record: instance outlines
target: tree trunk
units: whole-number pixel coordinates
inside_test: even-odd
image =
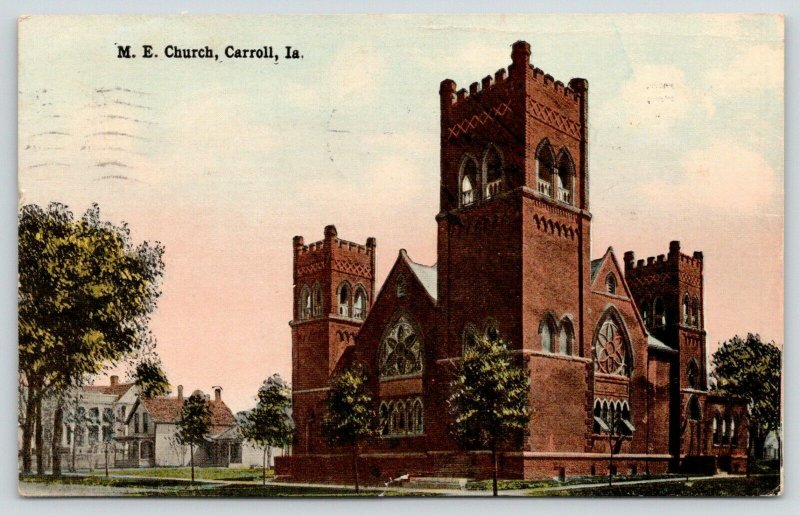
[[[358,443],[356,442],[353,446],[353,464],[355,483],[355,492],[358,496],[359,492],[359,481],[358,458]]]
[[[609,431],[609,447],[610,451],[609,458],[608,483],[610,488],[612,485],[612,481],[613,461],[613,456],[614,452],[613,451],[614,447],[611,433]]]
[[[51,450],[52,458],[52,476],[61,476],[61,443],[63,432],[63,400],[59,397],[54,415]]]
[[[194,445],[190,443],[190,456],[191,476],[191,482],[193,483],[195,479],[194,468],[194,458],[193,460],[194,452]]]
[[[751,463],[753,451],[753,443],[755,439],[751,432],[748,436],[747,454],[746,461],[746,477],[750,478],[751,470]]]
[[[497,453],[496,442],[492,442],[492,448],[491,448],[493,468],[493,496],[498,496],[498,458]]]
[[[23,474],[30,474],[32,469],[32,457],[31,453],[33,436],[35,424],[35,401],[37,394],[37,389],[35,383],[31,383],[28,388],[26,404],[26,410],[25,419],[23,424],[22,445],[22,470]]]
[[[108,451],[108,442],[104,443],[105,464],[105,476],[109,478],[109,472]]]
[[[263,454],[263,469],[262,486],[266,486],[266,476],[267,458],[267,454],[268,446],[265,446],[265,448]]]
[[[44,446],[42,416],[41,406],[42,402],[42,396],[38,395],[36,401],[36,417],[35,440],[37,464],[37,470],[36,474],[39,476],[43,476],[45,471],[44,456]]]

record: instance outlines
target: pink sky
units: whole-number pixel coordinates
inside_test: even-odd
[[[380,17],[312,17],[30,18],[20,25],[20,187],[22,203],[65,202],[78,214],[97,201],[104,219],[129,222],[135,239],[160,240],[166,247],[164,293],[151,325],[171,382],[191,390],[219,385],[233,410],[250,408],[259,384],[275,371],[290,379],[292,292],[292,236],[300,234],[309,242],[321,239],[323,226],[335,223],[342,238],[363,243],[369,235],[378,238],[378,282],[382,282],[402,247],[419,263],[435,263],[438,198],[438,84],[449,77],[463,87],[509,64],[510,43],[523,38],[532,44],[534,64],[564,82],[578,75],[590,82],[590,161],[593,258],[613,246],[619,258],[630,249],[640,258],[668,252],[669,240],[681,240],[684,252],[705,252],[706,324],[709,352],[722,340],[751,331],[783,343],[783,20],[773,16],[546,16]],[[117,60],[114,43],[199,46],[295,46],[305,52],[303,62]]]

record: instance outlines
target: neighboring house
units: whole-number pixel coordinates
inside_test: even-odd
[[[257,445],[243,439],[240,427],[237,425],[214,437],[209,437],[209,440],[217,443],[219,449],[223,449],[223,457],[224,455],[224,446],[228,444],[230,458],[227,465],[231,467],[262,467],[264,463],[264,446]],[[284,448],[271,447],[267,455],[268,467],[274,466],[275,456],[290,456],[289,446]]]
[[[134,403],[126,419],[126,435],[116,438],[124,447],[117,457],[117,467],[183,466],[190,464],[190,450],[188,445],[181,445],[177,437],[178,425],[184,401],[183,386],[178,386],[177,397],[168,397],[140,398]],[[203,394],[211,408],[211,427],[205,443],[196,448],[194,454],[195,465],[204,466],[225,466],[242,461],[241,436],[229,431],[236,428],[236,422],[233,414],[221,398],[222,387],[214,387],[214,400],[197,389],[194,393]]]

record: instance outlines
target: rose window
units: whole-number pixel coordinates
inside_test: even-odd
[[[618,327],[613,321],[609,319],[604,322],[595,340],[594,349],[595,370],[600,373],[620,375],[627,375],[627,345]]]
[[[381,344],[380,361],[380,373],[382,377],[403,376],[421,373],[422,369],[421,342],[415,329],[405,317],[400,317],[385,336]]]

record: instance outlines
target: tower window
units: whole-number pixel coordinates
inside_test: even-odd
[[[300,319],[307,319],[311,317],[312,309],[312,300],[310,292],[307,286],[303,286],[300,297]]]
[[[617,286],[617,281],[614,275],[611,272],[606,278],[606,288],[608,293],[614,295],[616,294]]]
[[[664,307],[664,303],[662,298],[659,297],[654,300],[653,318],[653,322],[656,327],[662,327],[666,325],[666,319]]]
[[[536,156],[537,191],[542,194],[551,197],[553,196],[552,185],[555,163],[555,159],[552,148],[546,138],[539,145],[537,149]]]
[[[366,318],[366,293],[362,287],[358,286],[355,294],[353,308],[353,317],[362,320]]]
[[[694,389],[699,388],[699,379],[700,375],[699,366],[695,359],[691,359],[687,366],[687,381],[690,387]]]
[[[502,160],[498,150],[494,145],[490,145],[484,158],[485,184],[484,198],[488,199],[493,197],[500,193],[502,186]]]
[[[541,340],[541,345],[542,351],[547,352],[554,352],[553,337],[553,330],[551,322],[548,317],[542,321],[540,325],[539,332]]]
[[[338,295],[338,313],[340,316],[349,317],[350,315],[350,288],[346,283],[342,283],[339,288]]]
[[[562,202],[573,205],[574,166],[569,152],[564,148],[559,155],[556,178],[557,186],[557,199]]]
[[[684,297],[682,307],[682,323],[685,325],[693,325],[691,318],[690,303],[688,293]]]
[[[323,311],[323,298],[321,286],[318,283],[314,285],[312,305],[313,315],[317,317],[321,316]]]
[[[648,301],[644,301],[641,305],[640,308],[641,314],[645,327],[648,327],[650,322],[649,320],[649,316]]]
[[[478,169],[476,161],[473,158],[469,157],[463,161],[461,173],[460,190],[460,206],[466,206],[470,205],[478,200]]]
[[[692,303],[692,325],[696,327],[701,327],[700,314],[700,303],[698,297],[694,295]]]

